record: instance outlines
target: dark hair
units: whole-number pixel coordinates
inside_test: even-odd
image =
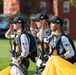
[[[62,33],[65,34],[63,28],[63,26],[60,26],[61,30]]]
[[[24,27],[25,29],[24,24],[21,25],[22,31],[24,31]]]

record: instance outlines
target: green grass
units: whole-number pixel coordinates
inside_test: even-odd
[[[76,48],[76,40],[74,40],[74,44]]]
[[[0,39],[0,71],[7,67],[8,67],[11,62],[11,56],[9,52],[10,47],[9,42],[9,40],[5,39]],[[31,61],[30,60],[30,65],[28,70],[28,72],[29,70],[28,75],[34,75],[34,74],[36,70],[36,63],[34,63]]]
[[[9,40],[5,39],[0,39],[0,71],[9,66],[9,65],[11,61],[11,56],[9,52],[10,47],[9,42]],[[34,74],[36,70],[36,64],[30,61],[30,65],[28,71],[28,75],[34,75]],[[75,47],[76,45],[76,41],[74,41]]]

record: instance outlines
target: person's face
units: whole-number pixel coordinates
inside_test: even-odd
[[[21,25],[23,25],[21,23],[18,23],[14,24],[14,29],[18,30],[21,29]]]
[[[44,20],[40,20],[39,22],[41,26]]]
[[[38,28],[41,28],[42,26],[43,20],[40,20],[36,22]]]
[[[58,30],[59,26],[59,24],[55,23],[50,23],[51,30],[54,31]]]

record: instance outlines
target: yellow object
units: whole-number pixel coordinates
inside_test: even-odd
[[[39,43],[38,48],[41,48],[41,44],[40,45]]]
[[[57,50],[54,50],[53,54],[56,55],[57,55]]]
[[[46,43],[45,45],[44,43],[44,49],[48,48],[47,47]]]
[[[16,52],[19,52],[19,45],[17,45],[16,48]]]
[[[17,45],[16,48],[16,52],[19,52],[19,45]],[[14,50],[14,44],[12,47],[12,50]]]
[[[52,59],[48,61],[47,65],[41,75],[76,75],[76,66],[72,64],[64,59],[58,56],[52,56]]]
[[[10,66],[6,68],[1,71],[0,70],[0,75],[11,75],[10,72],[11,67]]]

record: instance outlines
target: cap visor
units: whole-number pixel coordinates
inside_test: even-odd
[[[48,20],[46,21],[56,23],[54,20]]]
[[[14,21],[10,21],[11,24],[16,24],[16,22]]]
[[[31,20],[35,21],[39,21],[41,19],[37,18],[35,18]]]

